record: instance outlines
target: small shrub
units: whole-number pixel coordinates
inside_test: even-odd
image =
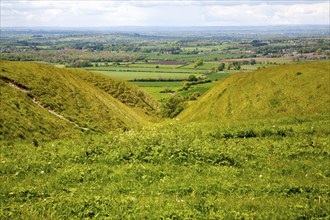
[[[165,88],[167,89],[165,89],[159,92],[162,93],[175,93],[175,91],[171,89]]]
[[[250,138],[257,137],[257,136],[256,132],[251,129],[247,129],[249,130],[238,131],[236,135],[238,138]]]
[[[181,96],[172,96],[174,97],[169,97],[171,98],[161,100],[161,115],[164,117],[174,118],[176,116],[184,109],[184,98]]]
[[[268,137],[274,135],[274,134],[271,130],[267,129],[265,129],[261,131],[260,134],[261,137]]]

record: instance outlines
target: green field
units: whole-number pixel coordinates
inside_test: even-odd
[[[151,59],[160,60],[158,59],[167,60],[165,59],[172,60],[193,61],[199,58],[201,58],[205,60],[206,61],[211,61],[215,59],[219,59],[234,58],[238,57],[242,54],[235,53],[231,54],[194,54],[190,55],[180,54],[165,54],[149,53],[151,54],[146,54],[147,59]]]
[[[133,83],[140,87],[140,88],[144,90],[156,99],[159,100],[173,96],[175,94],[161,93],[161,91],[163,91],[166,89],[170,89],[174,91],[176,91],[182,88],[183,81],[175,81],[173,82],[131,82]]]
[[[182,86],[183,81],[176,81],[172,82],[131,82],[139,86],[140,87],[166,87],[170,88],[174,87],[178,87]]]
[[[141,88],[157,100],[162,100],[160,99],[168,98],[174,95],[174,94],[165,93],[161,93],[161,91],[163,91],[168,88],[169,89],[176,90],[181,88],[181,86],[170,87],[164,86],[160,87],[148,86],[142,86]]]
[[[187,96],[192,93],[197,92],[201,94],[205,92],[218,81],[230,75],[233,71],[222,73],[217,73],[209,74],[212,68],[219,64],[215,62],[204,62],[204,64],[195,68],[193,64],[177,65],[166,65],[146,63],[136,62],[138,63],[126,63],[128,62],[115,65],[112,64],[107,66],[103,63],[97,64],[100,66],[94,67],[83,68],[98,73],[100,73],[124,80],[128,80],[137,85],[154,97],[159,100],[173,96],[175,94],[165,93],[160,93],[166,89],[170,89],[175,92],[176,95],[180,95]],[[191,74],[197,77],[203,76],[203,72],[207,74],[206,77],[214,81],[214,82],[201,85],[194,85],[186,91],[179,91],[183,86],[183,80],[187,80]],[[151,79],[156,80],[164,80],[168,79],[173,80],[181,80],[171,82],[163,81],[147,82],[133,81],[138,79],[139,80],[147,80]],[[157,62],[161,61],[152,61]]]
[[[200,84],[193,85],[187,90],[180,91],[183,87],[184,82],[180,81],[170,82],[131,82],[137,85],[148,93],[155,98],[155,99],[160,100],[164,98],[172,97],[173,95],[177,95],[188,96],[188,95],[196,92],[202,95],[204,93],[210,89],[213,86],[220,80],[230,75],[230,73],[225,73],[221,74],[211,74],[213,82]],[[160,92],[166,90],[164,89],[169,89],[175,92],[176,93],[162,93]]]
[[[157,68],[153,65],[149,63],[147,67],[112,67],[114,66],[107,67],[103,67],[85,68],[92,71],[103,71],[126,72],[130,72],[137,73],[142,72],[159,73],[163,74],[164,73],[174,73],[191,74],[205,72],[205,70],[209,70],[204,68],[205,69],[197,68],[196,69],[190,68],[179,68],[161,67]]]
[[[186,79],[190,76],[188,74],[178,73],[169,73],[149,72],[123,72],[105,71],[94,71],[92,72],[100,73],[111,76],[117,78],[126,80],[143,79]],[[195,74],[198,76],[201,74]]]

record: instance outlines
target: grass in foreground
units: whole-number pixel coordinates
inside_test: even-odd
[[[310,118],[288,118],[280,120],[252,122],[231,127],[225,127],[208,124],[204,126],[193,124],[184,125],[179,123],[156,126],[137,131],[88,137],[83,140],[58,141],[41,144],[37,148],[30,145],[19,144],[11,145],[0,145],[0,219],[61,219],[65,218],[76,219],[86,218],[107,219],[285,219],[326,219],[330,217],[329,154],[329,118],[325,116]]]

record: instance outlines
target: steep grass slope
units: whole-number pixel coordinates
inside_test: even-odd
[[[66,121],[59,118],[54,115],[49,113],[47,109],[41,108],[35,103],[24,93],[12,87],[7,83],[0,79],[0,101],[1,99],[0,108],[0,140],[27,139],[31,140],[35,138],[39,139],[43,136],[43,139],[55,139],[61,137],[73,137],[81,134],[80,129],[74,129],[74,126]]]
[[[0,73],[1,89],[0,95],[1,103],[0,109],[1,113],[0,120],[0,135],[1,139],[12,139],[19,138],[23,139],[38,138],[55,138],[59,137],[77,135],[83,131],[89,131],[104,132],[116,129],[127,129],[137,127],[153,119],[158,106],[156,101],[133,85],[132,86],[121,81],[80,70],[72,69],[73,70],[55,68],[44,64],[0,61],[1,67]],[[106,89],[107,86],[113,90]]]
[[[322,113],[329,113],[330,107],[330,62],[315,62],[313,63],[286,65],[264,69],[251,73],[239,73],[235,74],[221,82],[207,92],[201,99],[194,103],[181,113],[178,118],[185,121],[210,122],[229,122],[235,120],[241,120],[259,118],[272,118],[284,116],[293,116],[312,115]]]

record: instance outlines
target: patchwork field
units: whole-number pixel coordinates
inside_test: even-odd
[[[153,61],[146,63],[132,63],[108,64],[100,63],[95,67],[83,68],[97,73],[101,73],[113,77],[129,81],[137,85],[158,100],[170,97],[174,94],[186,96],[197,92],[202,94],[214,85],[217,81],[226,77],[235,72],[232,70],[228,70],[224,72],[212,72],[212,68],[213,68],[220,64],[213,62],[204,62],[203,66],[194,67],[194,64],[181,61]],[[193,85],[187,90],[182,91],[183,86],[185,81],[188,81],[191,74],[198,78],[199,77],[205,77],[212,80],[210,81],[212,82],[195,85]],[[166,90],[171,90],[173,93],[162,92]]]

